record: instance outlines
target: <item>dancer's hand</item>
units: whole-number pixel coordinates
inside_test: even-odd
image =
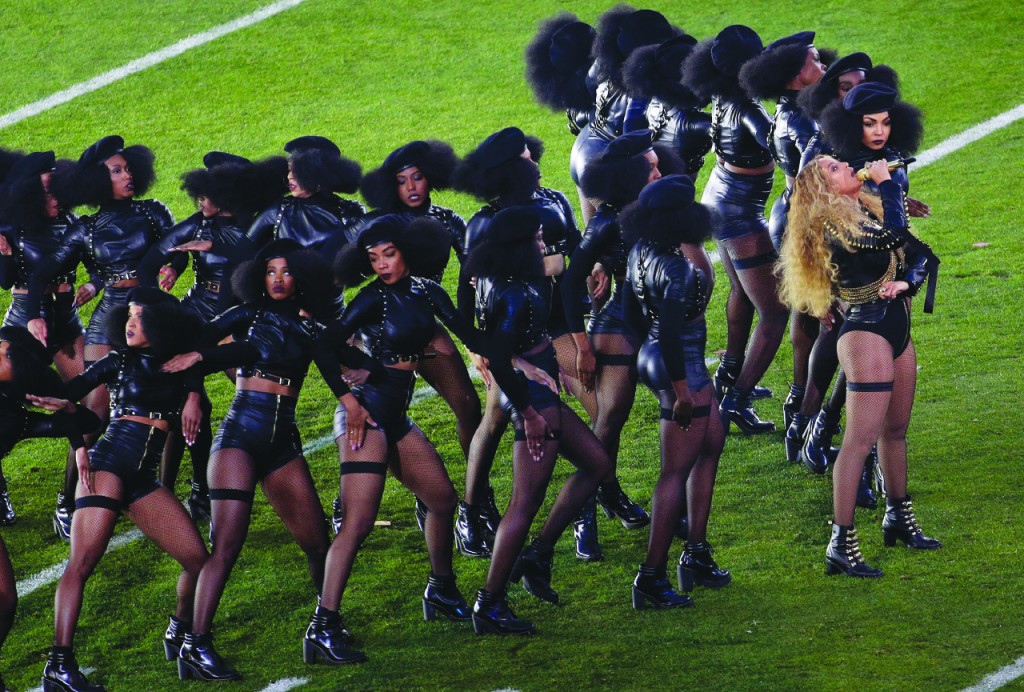
[[[572,333],[572,337],[577,349],[576,362],[577,373],[582,386],[586,392],[592,392],[595,386],[596,372],[596,358],[588,337],[584,332]]]
[[[178,272],[171,267],[166,265],[159,270],[159,284],[160,288],[169,293],[173,288],[178,278]]]
[[[173,247],[170,251],[177,252],[187,252],[194,251],[203,252],[211,250],[213,246],[213,242],[210,240],[195,240]]]
[[[553,393],[558,394],[559,390],[557,381],[541,368],[532,364],[518,356],[513,356],[512,363],[514,367],[522,371],[528,380],[538,383],[550,389]]]
[[[694,405],[692,395],[688,387],[687,380],[673,381],[673,388],[676,398],[672,408],[672,418],[675,423],[685,430],[687,430],[691,424]]]
[[[884,299],[895,299],[899,294],[909,290],[909,284],[905,281],[890,281],[883,284],[879,290],[879,296]]]
[[[161,368],[163,372],[171,373],[184,371],[202,361],[202,355],[198,352],[195,351],[177,355],[165,362]]]
[[[341,379],[347,386],[351,387],[365,384],[371,373],[369,369],[350,369],[342,375]]]
[[[5,256],[10,256],[12,253],[12,249],[6,237],[2,234],[0,234],[0,255]]]
[[[29,320],[26,326],[30,333],[45,346],[47,345],[48,332],[45,320],[42,318],[35,318],[30,320]]]
[[[98,291],[95,285],[88,281],[77,288],[74,304],[75,307],[81,307],[93,299],[97,295]]]
[[[530,406],[523,413],[524,429],[526,436],[526,441],[529,452],[535,461],[540,461],[543,457],[545,442],[550,439],[550,430],[546,420]]]
[[[76,465],[78,469],[79,477],[81,483],[84,487],[87,494],[93,494],[93,489],[92,485],[93,477],[93,473],[87,449],[83,446],[75,450]]]
[[[189,392],[186,402],[182,409],[181,418],[181,426],[183,436],[187,445],[190,446],[194,444],[199,431],[202,420],[202,412],[200,404],[200,397],[198,392]]]
[[[597,263],[594,267],[590,275],[592,282],[592,289],[591,294],[592,298],[598,300],[603,299],[607,295],[610,284],[610,276],[601,264]]]
[[[366,426],[376,426],[375,422],[367,411],[353,394],[347,393],[338,399],[346,410],[346,437],[351,451],[356,451],[361,448],[365,440]]]
[[[469,356],[472,364],[480,374],[482,380],[489,391],[493,384],[493,377],[490,372],[488,359],[480,355],[470,351]]]
[[[55,397],[47,397],[30,394],[26,394],[26,400],[32,405],[45,410],[53,412],[64,411],[68,413],[74,413],[76,409],[75,405],[69,400]]]
[[[930,206],[919,200],[908,197],[906,199],[907,209],[909,216],[919,218],[925,218],[931,216],[931,210]]]

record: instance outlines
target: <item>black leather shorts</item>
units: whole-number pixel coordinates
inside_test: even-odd
[[[211,448],[211,456],[220,449],[238,449],[247,453],[254,461],[257,478],[261,479],[302,455],[302,443],[295,422],[296,398],[247,390],[238,390],[234,399],[214,438]]]
[[[115,418],[109,424],[101,437],[90,452],[90,466],[93,471],[105,471],[115,474],[124,482],[123,506],[127,506],[160,487],[158,480],[158,470],[167,434],[158,428],[137,421]]]
[[[74,305],[75,292],[65,292],[54,294],[44,294],[41,304],[40,315],[46,322],[48,349],[51,354],[72,343],[80,336],[85,333],[77,309]],[[26,310],[27,294],[12,294],[11,302],[3,322],[3,326],[13,326],[26,327],[29,320]]]
[[[682,336],[682,344],[687,384],[690,392],[698,392],[711,383],[705,359],[706,335],[706,325],[692,328],[688,327]],[[660,343],[657,339],[647,338],[639,350],[637,363],[639,380],[655,394],[661,391],[673,391],[672,382],[665,364]]]
[[[701,202],[708,205],[717,211],[720,216],[715,232],[715,240],[725,240],[768,231],[768,226],[764,214],[766,202],[772,190],[773,180],[773,172],[755,175],[738,174],[727,170],[720,162],[715,166],[703,191]]]
[[[854,305],[847,311],[846,320],[840,328],[839,338],[851,331],[865,331],[878,334],[887,340],[892,347],[894,359],[898,358],[908,347],[911,337],[910,305],[908,299],[902,298],[893,301],[873,303],[864,306]]]
[[[385,367],[382,374],[376,375],[366,384],[353,387],[352,392],[374,420],[377,428],[384,431],[389,444],[394,444],[403,438],[414,426],[407,414],[415,383],[415,373],[411,371]],[[346,409],[339,403],[336,409],[334,419],[334,434],[336,439],[346,435]]]
[[[105,328],[105,322],[108,315],[116,307],[128,305],[128,294],[134,287],[106,287],[103,291],[100,301],[93,312],[88,326],[85,333],[85,345],[110,345]]]
[[[587,330],[589,334],[619,334],[633,337],[634,343],[640,340],[640,336],[631,328],[624,318],[622,298],[622,291],[626,290],[624,282],[616,281],[614,291],[602,308],[591,320]]]
[[[558,395],[545,386],[528,379],[528,389],[529,401],[533,408],[538,411],[542,409],[560,405],[561,401]],[[527,362],[542,369],[557,382],[559,382],[559,371],[556,354],[553,346],[549,343],[545,349],[538,353],[525,358]],[[503,391],[499,400],[503,411],[515,420],[520,416]]]

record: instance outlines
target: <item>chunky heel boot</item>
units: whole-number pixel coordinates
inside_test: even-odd
[[[344,519],[344,513],[341,502],[340,497],[336,497],[332,502],[332,512],[330,520],[331,527],[335,535],[340,533]]]
[[[687,593],[691,592],[696,584],[709,588],[721,588],[731,583],[732,578],[729,571],[719,568],[712,555],[712,547],[707,541],[697,543],[686,543],[678,563],[677,572],[680,591]]]
[[[438,576],[431,573],[428,578],[428,583],[422,599],[424,616],[426,621],[434,621],[438,611],[450,621],[464,622],[471,620],[471,612],[469,607],[457,587],[455,575]]]
[[[798,414],[803,402],[806,386],[791,384],[789,392],[786,399],[783,404],[784,423],[787,430],[791,427],[794,417]],[[789,459],[791,462],[795,459]]]
[[[73,500],[69,507],[66,502],[64,493],[57,493],[57,505],[52,520],[54,531],[58,538],[67,543],[71,541],[71,526],[73,510]]]
[[[805,434],[812,417],[797,412],[792,417],[791,421],[786,430],[784,441],[787,461],[792,462],[800,462],[800,450],[804,443]]]
[[[559,601],[559,594],[551,588],[551,575],[553,548],[542,545],[537,540],[521,552],[514,566],[509,581],[521,580],[526,591],[535,597],[553,604],[557,605]]]
[[[303,659],[306,664],[313,664],[320,660],[331,665],[341,665],[365,662],[366,658],[365,653],[350,648],[352,637],[345,627],[338,612],[318,606],[304,636],[303,645]]]
[[[481,517],[481,508],[460,501],[458,508],[454,529],[455,542],[459,551],[465,556],[475,558],[487,558],[491,556],[491,552],[484,539],[484,521]]]
[[[7,526],[13,525],[16,522],[17,516],[12,504],[10,497],[6,479],[0,472],[0,525]]]
[[[596,512],[596,499],[592,497],[587,500],[573,524],[576,553],[577,558],[584,561],[600,561],[604,557],[598,538],[598,532]]]
[[[646,510],[637,503],[631,500],[622,489],[617,477],[613,477],[600,485],[597,492],[597,500],[601,505],[604,512],[608,518],[617,517],[626,529],[638,529],[648,525],[650,521],[650,516]]]
[[[485,501],[479,512],[479,516],[483,523],[484,535],[484,540],[488,548],[492,549],[498,526],[501,520],[501,514],[498,509],[493,489],[488,485]]]
[[[767,433],[775,430],[775,424],[770,421],[762,421],[752,407],[750,393],[734,386],[720,403],[720,411],[726,425],[733,422],[746,435]]]
[[[79,668],[71,647],[61,647],[55,646],[49,651],[42,678],[42,687],[45,692],[104,692],[105,688],[99,685],[91,685],[86,677]]]
[[[211,505],[208,488],[202,486],[194,479],[191,483],[191,490],[187,502],[190,514],[194,522],[204,521],[209,522],[211,519]]]
[[[842,573],[852,577],[867,578],[878,578],[884,575],[880,569],[871,568],[864,560],[859,549],[859,540],[855,529],[853,525],[846,526],[833,523],[831,540],[826,551],[826,565],[825,574],[829,576]]]
[[[884,544],[888,547],[895,546],[897,541],[902,541],[907,547],[920,550],[933,550],[941,548],[941,542],[936,539],[924,536],[915,516],[910,496],[902,498],[886,498],[886,510],[882,525]]]
[[[179,656],[181,648],[185,640],[185,636],[191,629],[191,623],[183,621],[171,614],[168,626],[165,632],[163,642],[166,660],[171,661],[176,660]]]
[[[664,566],[656,567],[651,567],[641,564],[639,568],[632,587],[632,604],[634,609],[639,610],[651,607],[662,609],[692,607],[695,602],[688,596],[679,594],[672,587],[667,578]]]
[[[873,447],[871,451],[866,458],[864,466],[857,490],[856,506],[861,508],[873,510],[877,508],[877,499],[872,486],[874,477],[875,467],[878,462],[877,447]]]
[[[474,630],[478,635],[489,634],[509,635],[513,634],[524,635],[530,635],[535,633],[535,626],[530,622],[517,618],[508,605],[504,595],[494,594],[482,589],[478,591],[477,598],[473,608],[472,619]]]
[[[208,633],[204,634],[185,632],[184,642],[179,653],[177,665],[180,680],[223,681],[242,679],[238,671],[225,665],[222,658],[215,650],[212,643],[212,635]]]
[[[815,416],[811,420],[807,426],[802,447],[800,453],[800,459],[811,472],[820,475],[825,474],[831,461],[831,456],[829,452],[833,434],[833,428],[829,425],[826,412],[822,410]]]

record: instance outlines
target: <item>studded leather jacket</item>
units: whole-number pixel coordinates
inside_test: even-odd
[[[746,98],[728,99],[715,96],[712,101],[712,112],[711,135],[717,156],[726,163],[742,168],[754,169],[762,167],[771,162],[772,157],[768,144],[768,136],[771,120],[765,109],[759,102]]]
[[[43,227],[31,231],[23,228],[10,226],[0,227],[0,233],[6,238],[11,250],[11,255],[0,255],[0,288],[9,289],[28,289],[34,271],[44,259],[54,253],[63,243],[67,231],[77,220],[76,215],[64,213]],[[65,264],[58,268],[57,274],[53,280],[54,284],[68,283],[74,285],[79,256],[67,257]]]
[[[280,202],[270,206],[257,216],[248,231],[248,236],[257,249],[278,238],[286,238],[294,240],[308,249],[315,250],[330,263],[336,254],[347,242],[346,228],[365,213],[364,207],[357,202],[324,192],[318,192],[307,198],[287,197]]]
[[[584,331],[584,317],[587,307],[587,289],[586,282],[596,262],[600,261],[606,270],[615,280],[614,292],[608,301],[620,300],[622,280],[625,276],[629,249],[623,242],[618,222],[619,209],[605,202],[599,208],[588,224],[580,242],[572,254],[569,266],[560,284],[561,298],[567,327],[570,332],[578,333]]]
[[[480,279],[478,284],[479,300],[478,317],[482,330],[493,338],[506,341],[515,353],[527,353],[548,340],[547,317],[549,302],[543,290],[544,286],[521,280],[508,278],[498,279],[487,277]]]
[[[645,99],[634,99],[629,97],[625,90],[608,80],[597,82],[595,97],[595,109],[589,121],[592,134],[609,141],[627,132],[648,127],[645,111],[649,102]],[[597,81],[595,76],[599,66],[595,63],[588,76],[591,82]]]
[[[771,126],[770,146],[772,155],[787,177],[795,177],[800,170],[802,157],[813,137],[817,134],[819,129],[817,123],[802,113],[796,103],[797,91],[787,91],[779,100],[774,119]]]
[[[711,115],[696,108],[682,109],[668,106],[655,97],[647,107],[646,118],[654,134],[653,143],[670,147],[684,160],[688,174],[695,175],[704,165],[704,158],[712,148],[711,127]]]

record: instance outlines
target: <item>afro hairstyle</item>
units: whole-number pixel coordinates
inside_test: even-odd
[[[776,100],[786,92],[787,84],[800,73],[807,59],[810,46],[801,44],[785,44],[764,52],[743,64],[739,74],[740,84],[750,98],[760,100]]]
[[[683,62],[693,49],[679,48],[680,63],[676,64],[666,65],[659,58],[658,53],[659,45],[643,46],[632,53],[624,65],[622,72],[624,86],[631,97],[656,98],[667,106],[684,110],[696,108],[701,110],[709,102],[699,98],[681,82]]]
[[[494,217],[482,241],[469,253],[464,268],[466,275],[477,277],[508,278],[535,281],[543,279],[545,272],[542,252],[536,241],[537,231],[540,227],[540,217],[536,208],[527,206],[504,208]]]
[[[640,192],[647,183],[651,170],[650,165],[643,155],[632,156],[626,159],[615,156],[609,156],[607,152],[603,152],[587,164],[581,180],[581,189],[588,198],[597,199],[620,208],[636,199]]]
[[[459,164],[459,158],[448,143],[437,140],[427,140],[428,149],[415,165],[423,174],[428,184],[428,191],[447,189],[451,186],[454,173]],[[403,207],[399,197],[396,176],[400,171],[382,166],[365,174],[360,183],[360,192],[372,208],[393,212],[401,211]]]
[[[141,317],[142,327],[149,342],[149,350],[162,356],[170,356],[191,351],[199,346],[203,325],[199,317],[190,311],[183,309],[176,300],[163,302],[144,305]],[[124,305],[113,308],[104,319],[104,329],[109,340],[116,350],[124,350],[128,348],[125,335],[125,328],[129,313],[129,306]]]
[[[487,167],[474,150],[463,159],[457,168],[453,177],[453,188],[472,195],[485,202],[501,197],[516,202],[523,202],[530,198],[538,186],[540,179],[540,170],[535,160],[531,159],[516,158],[494,167]],[[527,146],[529,149],[531,138],[527,138]],[[531,156],[536,155],[531,148]]]
[[[363,240],[379,233],[395,245],[401,253],[410,275],[424,277],[434,276],[442,272],[447,265],[452,246],[451,237],[439,220],[428,217],[415,217],[405,214],[389,214],[377,218],[363,229],[356,241],[345,246],[336,256],[332,267],[336,284],[345,287],[359,286],[374,273]]]
[[[274,202],[287,192],[286,178],[287,172],[287,162],[284,157],[274,156],[253,164],[225,163],[208,168],[198,168],[183,174],[181,188],[195,201],[201,196],[207,197],[220,209],[239,219],[245,220]]]
[[[83,205],[98,206],[113,199],[113,192],[109,171],[104,162],[97,164],[85,164],[77,163],[64,171],[58,170],[52,179],[51,190],[64,209],[71,209]],[[134,185],[134,197],[144,196],[156,180],[154,164],[155,156],[151,149],[142,145],[132,145],[118,152],[123,156],[131,173]]]
[[[700,244],[711,238],[715,223],[715,216],[712,210],[706,205],[696,202],[684,207],[668,209],[648,207],[637,201],[625,207],[619,215],[619,222],[624,242],[628,248],[641,241],[648,241],[663,249],[678,247],[681,243]]]
[[[0,189],[0,217],[13,226],[33,232],[48,225],[50,220],[45,211],[46,194],[38,175],[11,180]],[[75,163],[67,159],[62,159],[55,162],[55,172],[68,171]]]
[[[288,158],[290,169],[297,183],[304,189],[312,193],[322,190],[350,194],[358,190],[362,172],[361,167],[357,162],[341,156],[326,148],[306,148],[293,151]]]
[[[823,80],[816,84],[807,87],[801,90],[797,98],[797,106],[805,115],[814,120],[820,120],[822,113],[828,105],[838,98],[838,78],[830,80]],[[899,91],[899,79],[897,73],[889,65],[881,64],[874,66],[866,72],[866,81],[875,81],[891,87]],[[824,52],[821,60],[825,61]]]
[[[295,299],[299,308],[305,310],[315,318],[328,314],[333,307],[333,300],[337,293],[331,280],[330,268],[327,262],[316,252],[298,247],[283,254],[296,285]],[[233,273],[231,281],[234,294],[241,302],[256,305],[275,302],[266,295],[266,269],[269,259],[252,259],[239,265]]]
[[[821,115],[819,122],[825,140],[841,159],[848,160],[856,158],[863,149],[863,116],[845,111],[842,101],[836,99],[825,108]],[[888,110],[891,120],[891,132],[886,146],[906,156],[918,152],[923,136],[923,114],[919,109],[911,104],[897,100],[895,104]]]
[[[525,52],[526,78],[532,89],[535,97],[540,104],[554,111],[573,109],[585,110],[593,106],[593,96],[585,81],[591,62],[589,56],[576,64],[556,65],[551,61],[550,50],[552,40],[558,31],[579,21],[576,15],[566,12],[560,12],[554,16],[542,21],[535,36],[528,45]],[[592,29],[586,52],[592,50],[594,34]]]
[[[716,96],[730,98],[741,98],[746,96],[739,84],[736,76],[723,73],[717,68],[712,59],[712,50],[715,41],[713,37],[700,42],[689,54],[683,65],[681,82],[687,88],[699,99],[706,103]]]

